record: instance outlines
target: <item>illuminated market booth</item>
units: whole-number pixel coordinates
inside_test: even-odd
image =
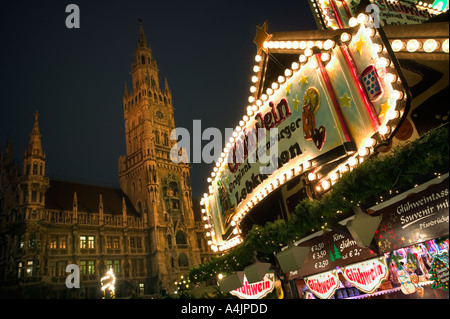
[[[448,67],[449,41],[448,6],[444,1],[434,4],[391,1],[308,0],[320,30],[268,33],[267,22],[257,27],[255,64],[246,111],[218,160],[209,180],[209,190],[201,201],[206,236],[212,249],[224,254],[211,262],[192,268],[189,278],[193,284],[215,278],[224,293],[229,292],[241,298],[262,298],[275,289],[277,298],[448,298],[448,235],[449,231],[448,184]]]

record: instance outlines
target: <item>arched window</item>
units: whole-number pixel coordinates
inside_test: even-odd
[[[185,255],[187,254],[181,253],[178,258],[179,266],[182,267],[188,267],[189,265],[188,257]]]
[[[169,142],[168,135],[167,133],[164,133],[164,145],[167,146],[168,146]]]
[[[176,234],[176,244],[179,245],[186,245],[187,243],[187,241],[185,233],[183,231],[179,230]]]
[[[167,236],[167,244],[169,248],[172,248],[172,237],[169,233]]]
[[[160,144],[160,139],[159,132],[157,131],[155,131],[155,140],[156,144]]]
[[[141,64],[145,64],[145,57],[143,54],[141,57]]]
[[[137,208],[138,212],[142,214],[143,210],[142,209],[142,203],[139,201],[137,204]]]

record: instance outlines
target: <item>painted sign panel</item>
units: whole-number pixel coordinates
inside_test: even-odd
[[[314,47],[310,46],[299,55],[299,61],[276,83],[272,84],[271,94],[265,94],[249,109],[240,126],[233,133],[232,141],[224,150],[212,175],[209,194],[205,194],[201,202],[204,207],[206,225],[212,246],[224,249],[230,248],[229,244],[239,236],[236,224],[259,200],[294,176],[311,169],[312,163],[326,158],[326,163],[368,150],[367,141],[384,127],[382,139],[388,139],[396,124],[390,121],[399,120],[407,99],[402,82],[394,81],[398,77],[394,59],[383,48],[386,44],[376,30],[366,27],[363,22],[360,28],[342,32],[340,44],[330,39]],[[387,122],[394,126],[387,127]]]
[[[427,21],[437,15],[442,13],[445,8],[444,6],[426,6],[410,3],[405,1],[387,0],[371,0],[369,6],[364,10],[373,17],[375,22],[382,26],[387,25],[412,24],[419,24]],[[357,10],[361,0],[313,0],[311,6],[313,9],[313,13],[321,28],[334,29],[341,29],[351,27],[350,19],[357,16]]]
[[[346,281],[347,281],[363,292],[368,293],[373,293],[381,284],[385,280],[389,277],[389,270],[386,264],[384,256],[355,264],[344,267],[341,270],[344,277]]]
[[[244,274],[243,286],[232,291],[229,293],[240,298],[241,299],[262,299],[268,294],[272,292],[275,286],[275,278],[273,273],[267,273],[262,281],[250,284],[249,284],[245,275]]]
[[[379,210],[376,214],[382,214],[383,218],[377,231],[374,237],[382,253],[388,252],[417,243],[444,236],[449,234],[449,180],[447,178],[440,183],[432,186],[420,192],[412,195],[394,204]]]
[[[340,282],[338,276],[336,268],[335,270],[303,278],[305,282],[311,292],[318,297],[322,299],[328,299],[333,296],[335,292],[340,286]]]
[[[310,252],[305,261],[301,269],[297,271],[297,276],[308,276],[308,275],[333,269],[357,262],[366,259],[372,258],[376,256],[369,248],[365,248],[359,247],[355,241],[336,232],[332,231],[317,237],[300,244],[302,245],[311,247]]]

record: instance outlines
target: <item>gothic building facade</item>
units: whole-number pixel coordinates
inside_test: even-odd
[[[160,88],[158,69],[140,22],[138,46],[135,52],[135,60],[132,64],[132,91],[125,86],[123,101],[125,126],[126,154],[118,159],[120,189],[51,179],[45,175],[46,157],[42,147],[37,112],[30,137],[29,145],[24,154],[22,168],[12,158],[12,147],[10,141],[0,156],[0,297],[98,298],[102,296],[99,279],[112,267],[116,277],[116,296],[145,295],[164,295],[176,291],[175,282],[194,265],[207,261],[212,255],[205,241],[199,212],[194,213],[188,163],[175,164],[170,159],[171,146],[170,133],[175,127],[171,92],[165,79],[164,89]],[[79,265],[81,288],[68,289],[65,282],[68,275],[65,267],[70,264]]]

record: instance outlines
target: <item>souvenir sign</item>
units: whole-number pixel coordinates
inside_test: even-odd
[[[273,273],[267,273],[262,281],[250,284],[249,284],[245,275],[244,274],[243,286],[234,290],[230,291],[230,295],[231,294],[240,298],[241,299],[262,299],[268,294],[272,292],[275,286],[275,279]]]
[[[406,1],[390,0],[371,0],[366,8],[361,9],[370,14],[375,20],[375,22],[382,26],[387,25],[414,24],[419,24],[424,22],[441,13],[446,9],[444,5],[437,4],[432,6],[425,3],[414,4]],[[319,28],[328,29],[339,29],[353,27],[351,18],[356,18],[361,0],[309,0],[312,11]]]
[[[428,240],[448,235],[449,231],[449,206],[448,202],[449,196],[449,180],[447,178],[438,184],[430,186],[424,190],[406,197],[406,198],[376,212],[383,216],[382,220],[374,238],[377,243],[381,253],[385,253]]]
[[[369,260],[359,263],[347,266],[342,268],[342,273],[346,281],[350,283],[361,291],[369,294],[374,292],[381,284],[385,280],[389,277],[389,270],[386,264],[385,258],[383,256],[381,257]]]
[[[315,193],[329,190],[343,172],[357,165],[373,152],[377,143],[389,140],[399,123],[409,102],[409,92],[403,85],[404,81],[397,81],[402,75],[394,56],[390,56],[388,51],[382,49],[390,43],[374,29],[366,26],[367,18],[358,27],[344,31],[337,30],[334,38],[323,41],[286,41],[283,46],[277,41],[266,41],[263,45],[266,51],[282,47],[296,48],[299,54],[298,62],[294,62],[291,69],[286,70],[257,101],[253,95],[248,99],[253,105],[248,106],[247,111],[218,160],[210,179],[209,194],[204,194],[201,203],[207,234],[212,250],[226,250],[240,243],[239,223],[255,205],[270,193],[296,176],[306,173]],[[315,174],[322,166],[339,159],[341,164],[325,174]],[[263,59],[259,54],[256,59],[261,64]],[[259,71],[263,65],[253,68]]]
[[[307,277],[304,277],[304,281],[311,292],[316,296],[322,299],[327,299],[331,298],[339,287],[340,283],[338,276],[336,268],[335,270]]]

